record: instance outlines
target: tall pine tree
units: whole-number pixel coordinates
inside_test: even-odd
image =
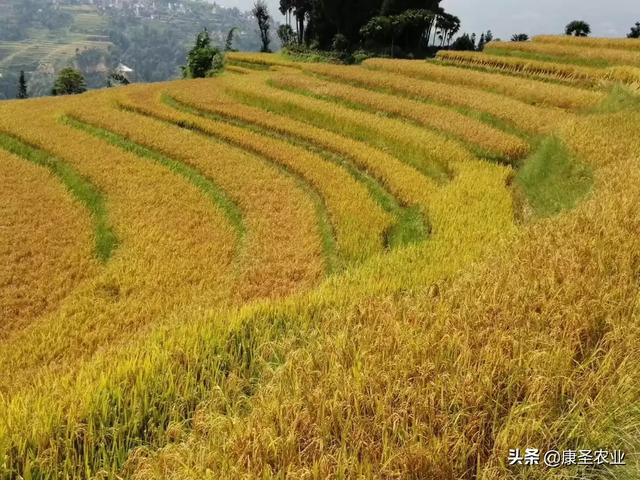
[[[18,85],[18,93],[17,98],[21,99],[25,99],[28,98],[27,85],[27,84],[24,71],[21,71],[20,74]]]

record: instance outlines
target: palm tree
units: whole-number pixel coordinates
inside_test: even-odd
[[[565,31],[566,35],[572,36],[583,37],[587,37],[591,33],[591,29],[589,24],[584,21],[577,20],[571,22],[566,26]]]

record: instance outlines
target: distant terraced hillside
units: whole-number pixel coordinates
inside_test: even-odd
[[[173,7],[174,3],[148,3],[155,6],[140,10],[119,8],[115,3],[97,4],[86,2],[78,4],[64,1],[49,7],[51,11],[43,12],[33,2],[24,6],[30,15],[20,13],[20,0],[10,0],[1,6],[4,12],[0,17],[0,99],[16,98],[19,71],[25,71],[30,96],[49,95],[57,72],[66,66],[74,66],[82,71],[90,88],[103,88],[107,83],[107,76],[121,62],[135,70],[130,79],[137,82],[169,80],[180,77],[180,66],[184,63],[188,49],[201,29],[208,28],[216,45],[223,45],[230,29],[235,27],[234,48],[256,49],[258,40],[248,15],[235,9],[227,9],[200,2],[185,1],[180,3],[181,8]],[[58,22],[48,22],[48,16],[56,16]]]
[[[45,89],[41,93],[38,83],[43,81],[49,70],[57,69],[72,63],[78,52],[90,49],[95,49],[106,52],[112,45],[107,34],[107,20],[105,16],[100,14],[94,6],[65,6],[61,11],[71,16],[72,22],[68,28],[63,30],[49,30],[45,28],[30,28],[27,32],[23,32],[25,39],[14,41],[0,41],[0,73],[5,77],[5,81],[15,80],[16,74],[23,70],[33,79],[32,92],[37,95],[48,94],[49,85],[41,87]],[[15,85],[3,85],[2,90],[5,96],[13,96]]]
[[[638,446],[640,250],[640,99],[634,62],[596,67],[564,62],[569,46],[576,58],[632,58],[636,45],[604,40],[567,46],[563,39],[545,38],[531,43],[548,45],[544,60],[514,53],[467,54],[443,53],[434,62],[370,59],[360,66],[301,63],[276,55],[229,53],[227,72],[217,78],[131,86],[66,97],[0,103],[0,392],[0,478],[373,478],[476,479],[541,478],[635,478]],[[626,466],[566,464],[558,470],[507,464],[510,448],[605,449],[628,451]]]

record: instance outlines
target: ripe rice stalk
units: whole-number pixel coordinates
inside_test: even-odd
[[[319,193],[332,221],[339,251],[347,262],[362,261],[372,254],[381,253],[383,234],[391,226],[391,218],[373,202],[365,188],[354,180],[345,170],[325,160],[318,155],[282,141],[268,138],[253,132],[222,122],[202,118],[186,113],[177,112],[160,103],[154,102],[158,97],[151,94],[150,88],[140,94],[127,96],[124,106],[154,117],[222,140],[266,159],[293,173],[308,183]]]
[[[568,109],[579,109],[591,107],[603,100],[605,94],[598,92],[528,79],[515,79],[488,73],[457,69],[432,62],[417,62],[405,60],[371,59],[364,62],[365,67],[401,74],[409,77],[457,85],[462,85],[472,88],[480,88],[531,104]]]
[[[447,51],[441,50],[436,57],[444,63],[485,69],[489,72],[496,71],[503,73],[514,74],[532,78],[536,78],[592,87],[599,85],[605,78],[606,74],[603,69],[590,67],[559,63],[512,56],[492,55],[482,52]]]
[[[571,44],[565,44],[538,42],[491,42],[484,48],[488,53],[511,54],[519,55],[523,54],[530,54],[537,55],[551,59],[556,59],[560,62],[565,61],[566,63],[579,62],[585,62],[594,66],[604,67],[608,66],[625,65],[640,66],[640,50],[627,50],[611,48],[596,47],[592,47],[585,48]]]
[[[617,49],[633,51],[640,51],[640,43],[637,39],[619,38],[603,38],[567,36],[540,35],[532,37],[533,42],[540,43],[545,43],[561,45],[576,46],[587,48],[594,48]]]
[[[63,300],[80,284],[98,274],[99,266],[94,256],[94,234],[91,215],[47,169],[33,164],[0,149],[0,238],[0,338],[4,338],[12,331],[33,321],[40,316],[56,309]]]
[[[346,83],[350,83],[397,94],[401,94],[418,100],[425,99],[445,105],[467,108],[490,114],[499,119],[510,123],[523,131],[539,134],[549,132],[558,124],[570,118],[569,114],[559,109],[544,108],[530,105],[492,93],[465,87],[409,78],[403,75],[386,72],[379,72],[361,68],[355,68],[327,65],[307,65],[304,70],[326,77]]]
[[[374,113],[385,113],[408,119],[422,126],[443,132],[472,145],[488,155],[512,161],[518,160],[528,153],[530,147],[524,140],[490,126],[482,122],[446,108],[415,101],[406,98],[355,87],[340,83],[323,81],[312,77],[296,75],[274,76],[273,83],[278,86],[305,92],[321,97],[334,98],[351,105],[361,106]]]

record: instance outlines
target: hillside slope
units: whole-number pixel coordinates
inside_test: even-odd
[[[0,478],[436,478],[635,478],[639,399],[640,161],[640,102],[632,76],[618,77],[602,66],[551,77],[548,72],[576,68],[564,63],[564,44],[538,40],[559,50],[532,68],[525,57],[447,55],[431,63],[372,59],[357,67],[293,62],[279,55],[230,54],[228,72],[218,78],[109,89],[68,97],[0,103],[0,171],[7,189],[0,233]],[[510,448],[550,450],[608,449],[627,452],[626,465],[564,465],[561,469],[507,464]],[[572,48],[600,49],[597,43]]]
[[[233,47],[249,50],[259,48],[259,43],[250,15],[237,9],[225,8],[198,1],[166,2],[145,1],[129,2],[60,0],[53,3],[47,0],[5,0],[0,6],[0,99],[12,99],[17,97],[18,79],[21,71],[25,72],[30,96],[49,96],[56,75],[63,67],[72,66],[81,70],[90,88],[104,88],[108,76],[121,62],[134,70],[130,79],[137,82],[164,81],[181,77],[180,67],[197,34],[204,28],[208,28],[215,45],[223,47],[230,29],[235,28]]]

